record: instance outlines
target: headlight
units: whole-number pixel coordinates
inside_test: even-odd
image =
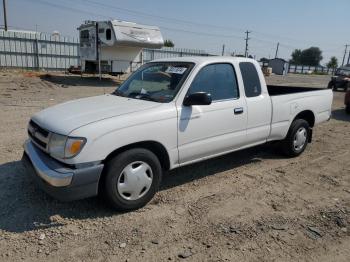
[[[71,158],[79,154],[86,142],[86,138],[74,138],[52,133],[50,138],[49,147],[49,153],[54,157],[63,159],[64,158]]]
[[[49,145],[49,153],[54,157],[60,158],[64,158],[65,149],[66,139],[67,141],[67,136],[60,135],[52,133],[50,138]]]

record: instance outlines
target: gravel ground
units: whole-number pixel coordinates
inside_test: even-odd
[[[350,261],[350,117],[344,114],[343,92],[334,92],[333,119],[316,127],[314,131],[314,140],[302,156],[292,159],[285,158],[278,154],[278,145],[265,145],[235,153],[172,171],[165,175],[160,191],[152,202],[143,209],[128,213],[117,213],[97,198],[69,203],[64,203],[54,200],[39,190],[27,175],[21,164],[22,144],[26,137],[26,125],[31,115],[44,108],[67,100],[110,92],[119,82],[109,77],[101,82],[94,78],[17,72],[0,72],[0,261],[216,261]],[[307,76],[291,75],[287,77],[272,76],[267,78],[267,83],[313,86],[326,86],[329,76]]]

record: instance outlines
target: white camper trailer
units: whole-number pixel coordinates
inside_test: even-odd
[[[128,73],[132,71],[142,64],[142,48],[160,48],[165,44],[159,28],[155,26],[149,26],[128,22],[116,20],[111,21],[87,21],[78,28],[80,35],[80,50],[81,68],[82,72],[88,72],[92,73],[99,72],[99,65],[102,73],[119,74]]]

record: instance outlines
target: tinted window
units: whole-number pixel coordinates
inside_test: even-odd
[[[107,40],[111,40],[111,29],[106,29],[106,38]]]
[[[244,86],[246,97],[252,97],[259,96],[261,93],[261,89],[260,80],[257,71],[253,63],[247,62],[243,62],[241,63],[240,64],[240,68],[242,75]]]
[[[198,92],[205,92],[211,94],[213,101],[218,100],[230,99],[239,97],[238,89],[235,72],[232,65],[228,64],[213,64],[204,67],[200,71],[196,76],[190,87],[189,92],[190,94]]]

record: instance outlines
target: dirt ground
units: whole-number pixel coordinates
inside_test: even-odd
[[[0,77],[0,261],[218,261],[350,261],[350,117],[344,114],[343,92],[334,92],[333,120],[315,127],[313,142],[302,156],[292,159],[285,158],[279,154],[277,145],[266,145],[234,153],[173,171],[165,175],[160,191],[152,202],[143,209],[128,213],[117,213],[97,198],[67,203],[56,201],[39,190],[27,175],[20,162],[23,142],[26,138],[26,126],[31,115],[44,108],[71,99],[101,94],[112,91],[119,82],[114,79],[106,79],[101,82],[94,78],[76,76],[54,75],[1,71]],[[292,75],[287,77],[272,76],[267,78],[267,83],[313,86],[326,86],[329,76],[308,76]]]

